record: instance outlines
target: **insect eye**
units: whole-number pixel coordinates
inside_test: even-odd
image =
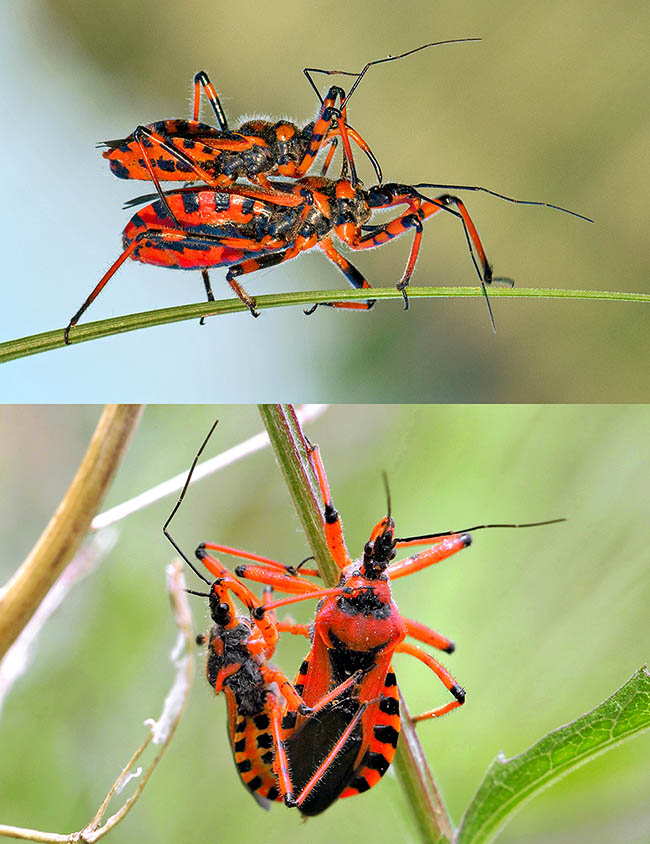
[[[364,554],[367,556],[371,556],[373,552],[374,547],[374,543],[371,541],[369,541],[365,544],[364,549]]]

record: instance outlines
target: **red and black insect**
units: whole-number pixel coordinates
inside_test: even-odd
[[[407,636],[451,654],[455,647],[450,640],[421,623],[402,617],[392,598],[390,582],[446,559],[472,543],[469,531],[489,527],[517,527],[550,524],[558,520],[520,525],[480,525],[466,531],[437,533],[398,539],[390,512],[374,527],[360,560],[352,561],[346,548],[340,518],[333,505],[324,468],[315,446],[310,454],[324,503],[323,513],[325,534],[329,550],[341,572],[338,586],[330,588],[316,587],[302,577],[281,572],[277,565],[237,550],[236,554],[259,564],[236,566],[236,575],[258,581],[296,595],[254,611],[254,617],[260,618],[263,612],[311,597],[320,599],[313,626],[312,647],[296,678],[294,687],[308,706],[360,670],[364,677],[345,698],[345,705],[328,710],[327,736],[347,736],[334,765],[324,768],[315,762],[322,739],[318,720],[311,720],[295,710],[287,712],[283,723],[290,731],[284,743],[295,783],[310,777],[300,791],[296,787],[294,803],[305,814],[319,814],[336,799],[369,790],[380,779],[392,761],[400,731],[399,706],[391,661],[394,653],[407,653],[419,659],[433,671],[450,693],[454,700],[419,715],[414,721],[439,717],[464,704],[465,691],[435,658],[418,646],[405,641]],[[393,562],[398,548],[434,543],[432,547],[401,561]],[[197,556],[206,560],[206,550],[235,553],[225,546],[207,544],[198,548]]]
[[[320,151],[328,145],[333,145],[323,167],[326,172],[333,156],[336,141],[341,138],[352,180],[356,182],[356,172],[350,144],[351,139],[368,155],[380,179],[381,171],[367,143],[346,121],[346,106],[335,107],[345,101],[345,91],[332,85],[322,102],[316,120],[300,127],[289,121],[247,120],[231,131],[218,97],[205,72],[201,71],[195,77],[194,115],[192,120],[162,120],[146,126],[139,126],[125,139],[103,142],[108,148],[102,155],[109,161],[112,173],[122,179],[152,180],[160,192],[159,181],[191,182],[200,181],[213,187],[229,186],[242,177],[271,191],[273,187],[267,177],[301,178],[306,175]],[[198,122],[200,89],[205,92],[219,122],[219,129]]]
[[[253,619],[251,614],[261,609],[261,601],[215,558],[205,554],[201,559],[215,580],[211,583],[186,556],[169,532],[168,528],[185,495],[198,459],[213,430],[214,425],[195,458],[178,501],[163,528],[164,535],[198,576],[210,587],[208,592],[187,591],[208,599],[213,626],[207,635],[198,637],[196,642],[207,645],[207,679],[216,694],[224,692],[228,714],[228,734],[238,775],[260,805],[266,807],[267,802],[283,800],[290,805],[294,804],[294,787],[293,762],[286,757],[285,741],[288,731],[282,721],[288,708],[307,717],[320,719],[321,713],[346,703],[347,698],[361,678],[362,671],[350,676],[313,706],[307,707],[296,689],[281,670],[270,663],[281,631],[309,637],[309,627],[287,621],[278,621],[273,612],[259,612],[259,618]],[[337,765],[337,748],[317,757],[322,766]],[[238,612],[231,596],[236,596],[248,610],[248,616]],[[269,599],[272,588],[266,587],[265,596]]]
[[[217,94],[205,71],[197,73],[194,80],[193,120],[165,120],[138,127],[126,138],[102,143],[108,148],[102,155],[109,161],[112,173],[121,179],[153,180],[161,197],[160,181],[202,181],[213,187],[229,186],[241,177],[272,190],[271,176],[294,179],[306,176],[316,157],[326,146],[331,145],[321,172],[325,176],[330,165],[338,138],[342,140],[345,156],[344,164],[349,170],[350,180],[356,185],[357,177],[350,139],[371,159],[378,181],[382,181],[381,169],[364,139],[347,123],[347,104],[358,84],[372,66],[406,57],[429,47],[481,40],[476,37],[429,43],[402,54],[368,62],[360,73],[307,67],[303,71],[321,103],[316,119],[302,127],[286,120],[275,122],[263,119],[246,120],[231,130]],[[348,94],[339,87],[332,86],[323,99],[312,77],[314,73],[355,76],[356,80]],[[216,117],[218,129],[199,122],[201,90],[203,91]]]
[[[418,189],[443,186],[424,184],[412,186],[390,183],[365,189],[345,179],[334,181],[321,177],[302,179],[292,183],[276,182],[272,191],[240,185],[214,190],[198,187],[186,188],[166,195],[165,204],[158,200],[139,210],[127,225],[123,234],[124,251],[102,278],[70,321],[64,335],[67,344],[70,330],[127,258],[158,266],[180,269],[199,269],[205,272],[211,267],[228,266],[226,281],[256,317],[255,299],[249,296],[236,279],[242,275],[280,264],[316,246],[338,267],[352,286],[358,289],[370,289],[371,285],[335,246],[332,240],[333,234],[354,250],[375,248],[413,229],[414,237],[405,271],[397,285],[408,307],[406,289],[415,266],[421,242],[424,220],[443,211],[460,219],[474,265],[487,300],[486,286],[496,282],[513,283],[509,279],[495,279],[476,228],[462,200],[457,196],[446,193],[434,199],[426,197]],[[405,204],[406,210],[388,223],[366,226],[373,211],[389,209]],[[457,189],[483,191],[507,200],[523,204],[542,205],[566,211],[548,203],[515,200],[480,187],[457,186]],[[330,302],[331,307],[369,310],[375,302],[370,299],[363,302]],[[168,207],[178,221],[178,225],[169,221]]]

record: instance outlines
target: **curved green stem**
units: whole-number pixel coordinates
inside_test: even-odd
[[[74,344],[133,330],[185,320],[198,319],[202,316],[213,316],[248,311],[247,306],[237,298],[174,307],[138,313],[75,326],[70,332],[70,343]],[[645,303],[650,305],[650,294],[612,291],[523,288],[490,288],[490,298],[570,299]],[[271,308],[301,305],[323,304],[333,301],[353,301],[368,299],[368,290],[320,290],[264,295],[256,297],[257,310]],[[64,346],[64,328],[5,342],[0,344],[0,363],[47,351]],[[408,287],[409,299],[428,298],[469,298],[482,296],[481,287]],[[373,299],[402,299],[402,294],[394,288],[372,288]]]

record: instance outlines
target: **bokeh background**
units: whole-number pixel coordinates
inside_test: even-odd
[[[397,524],[407,534],[494,521],[525,521],[567,516],[567,523],[538,529],[477,532],[472,548],[439,566],[400,581],[394,590],[402,612],[430,624],[456,640],[457,652],[443,660],[469,692],[467,706],[419,729],[438,783],[456,822],[498,750],[516,755],[548,731],[589,710],[623,684],[648,657],[648,505],[650,489],[649,409],[645,407],[492,407],[344,406],[331,408],[306,431],[321,447],[351,552],[358,552],[386,505],[380,471],[388,472]],[[76,589],[43,631],[34,663],[7,701],[0,725],[0,820],[63,833],[81,827],[93,814],[110,782],[144,735],[143,719],[157,716],[172,675],[168,655],[175,635],[164,589],[164,568],[172,556],[160,528],[173,503],[168,499],[122,521],[117,546],[99,571]],[[198,673],[188,709],[171,746],[135,809],[112,838],[121,842],[292,842],[414,841],[399,784],[390,774],[365,797],[343,801],[306,825],[281,805],[264,814],[238,782],[226,740],[224,701],[214,698],[202,676],[203,657],[197,653]],[[98,407],[14,407],[0,414],[1,583],[30,549],[70,481],[101,411]],[[582,768],[529,804],[499,838],[504,843],[641,844],[650,837],[649,774],[650,737],[644,735]],[[190,554],[200,540],[211,539],[295,563],[309,553],[272,453],[267,449],[192,487],[173,532]],[[186,468],[215,416],[221,421],[207,452],[212,456],[262,429],[254,407],[149,407],[105,504],[113,505]],[[402,688],[413,713],[446,701],[444,690],[417,661],[399,655],[396,665]],[[276,661],[291,674],[304,655],[304,642],[283,641]],[[197,633],[207,627],[206,607],[199,597],[192,604]],[[313,608],[295,606],[293,615],[306,620]]]
[[[3,300],[0,339],[7,340],[63,326],[120,250],[120,233],[130,216],[121,204],[146,189],[113,179],[94,144],[129,133],[138,123],[189,114],[192,74],[204,67],[215,82],[231,120],[248,112],[294,117],[302,124],[314,116],[316,101],[300,71],[305,66],[359,70],[366,61],[446,38],[483,36],[483,43],[441,47],[371,70],[350,103],[350,121],[371,143],[389,181],[484,185],[516,197],[552,201],[596,218],[594,226],[546,209],[519,207],[472,193],[466,198],[497,274],[514,277],[520,286],[648,291],[650,256],[648,248],[650,133],[648,102],[650,8],[645,0],[617,2],[574,0],[450,3],[440,0],[402,5],[384,0],[273,3],[152,0],[25,0],[2,5],[0,64],[3,80]],[[267,311],[255,322],[247,313],[215,319],[202,329],[190,322],[110,338],[9,364],[0,371],[0,398],[11,401],[203,400],[464,401],[648,401],[650,392],[647,342],[650,310],[640,305],[589,302],[495,301],[498,335],[493,336],[482,300],[416,301],[406,314],[398,301],[379,304],[371,314],[319,311],[309,320],[297,309]],[[202,300],[200,274],[167,271],[128,262],[86,316],[90,320]],[[429,222],[413,284],[464,285],[476,282],[461,229],[451,217]],[[254,293],[345,287],[344,277],[320,254],[308,254],[285,266],[247,278],[247,288]],[[373,284],[390,287],[400,277],[408,252],[408,238],[354,258]],[[221,272],[213,271],[216,295],[230,295]],[[362,161],[361,176],[372,184],[372,173]]]

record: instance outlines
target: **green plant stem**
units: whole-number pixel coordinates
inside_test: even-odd
[[[75,344],[134,330],[186,320],[198,319],[202,316],[214,316],[248,311],[247,306],[237,298],[205,302],[132,314],[76,326],[70,331],[70,343]],[[650,294],[612,291],[521,288],[490,288],[490,298],[525,298],[633,302],[650,304]],[[368,298],[368,290],[320,290],[265,295],[256,297],[258,310],[290,306],[308,306],[315,303],[364,300]],[[64,346],[63,327],[55,330],[10,341],[0,344],[0,363],[47,351]],[[408,287],[409,299],[428,298],[474,298],[483,296],[480,287]],[[391,299],[402,299],[401,293],[394,288],[373,288],[372,297],[378,300]]]
[[[337,585],[340,572],[329,552],[325,539],[320,505],[316,493],[316,480],[306,454],[306,443],[292,405],[260,405],[259,409],[300,519],[323,580],[327,586]],[[394,763],[398,778],[403,788],[422,841],[430,844],[452,838],[452,825],[432,778],[425,756],[400,695],[402,710],[402,735],[398,744]]]

